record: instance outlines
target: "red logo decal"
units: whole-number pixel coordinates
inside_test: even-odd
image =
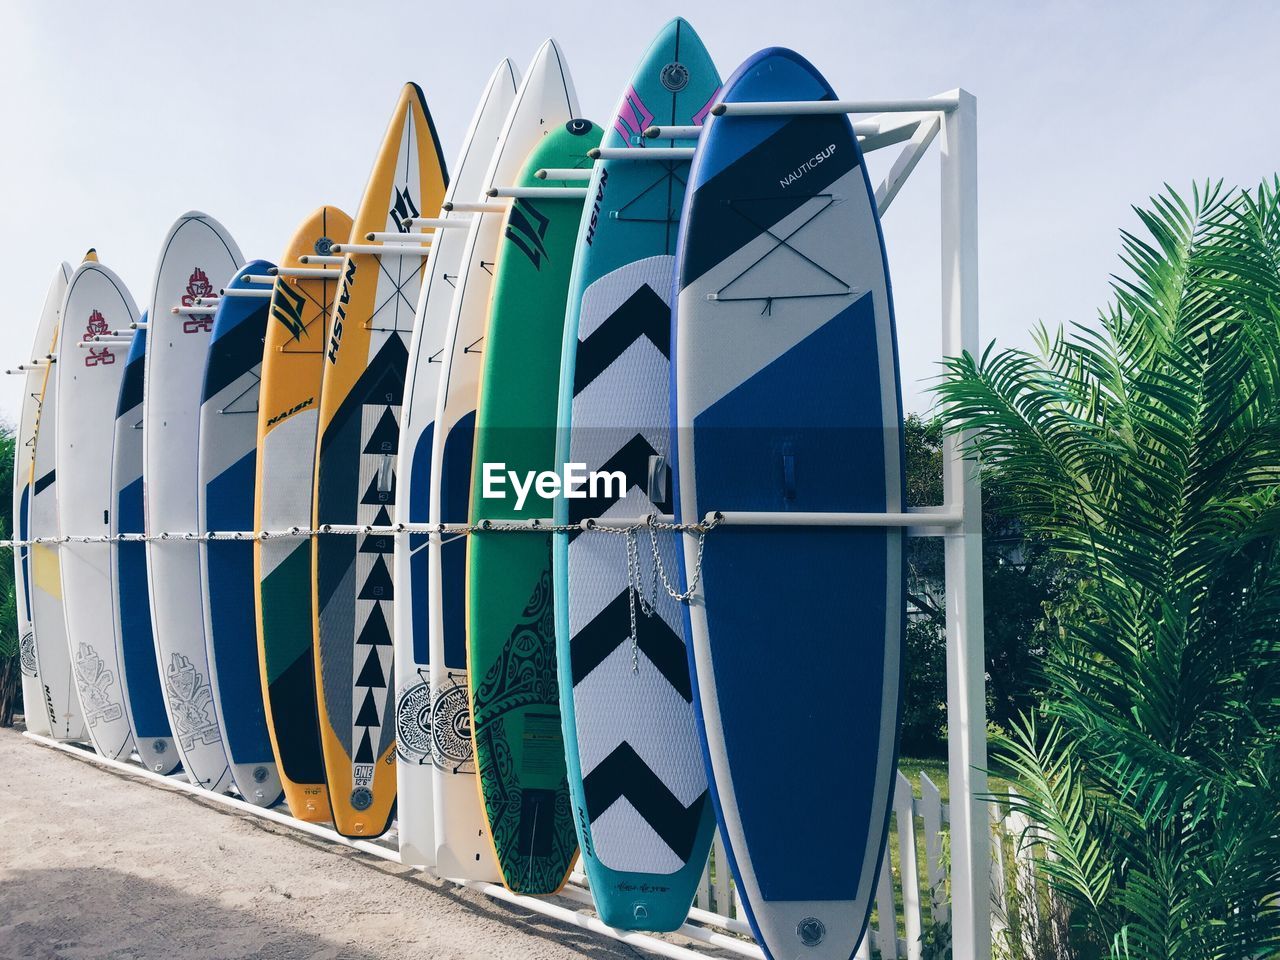
[[[101,312],[95,309],[91,313],[85,329],[86,339],[110,334],[110,328]],[[115,362],[115,354],[107,347],[97,348],[90,347],[85,360],[86,367],[111,364]]]
[[[213,296],[215,291],[206,274],[202,269],[196,267],[190,277],[186,294],[181,297],[182,307],[194,307],[196,298],[204,298]],[[211,332],[213,319],[211,315],[203,317],[189,317],[183,321],[183,333]]]

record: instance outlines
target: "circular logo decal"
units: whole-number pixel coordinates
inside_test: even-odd
[[[261,784],[265,782],[268,776],[268,772],[266,768],[262,766],[258,766],[252,772],[252,776],[255,783]]]
[[[331,254],[333,242],[329,237],[321,237],[314,243],[314,250],[317,255],[323,256],[327,256]]]
[[[686,66],[678,62],[672,62],[663,67],[660,76],[660,81],[665,88],[673,93],[681,91],[687,86],[690,76]]]
[[[566,123],[566,129],[572,134],[578,136],[584,135],[594,127],[590,120],[583,119],[573,119]]]
[[[152,742],[153,751],[158,755],[164,754],[167,750],[167,744],[165,740],[158,739]]]
[[[826,929],[822,921],[815,917],[807,917],[799,922],[796,929],[801,942],[808,947],[813,947],[819,945],[825,937]]]
[[[359,811],[367,810],[373,802],[373,794],[368,788],[360,787],[353,791],[350,798],[353,808]]]
[[[403,760],[420,763],[430,756],[431,746],[431,702],[429,686],[426,682],[418,682],[403,691],[398,699],[396,718],[397,740],[397,751]]]
[[[442,766],[456,768],[471,761],[472,757],[471,730],[471,721],[466,688],[456,683],[442,690],[434,702],[431,735],[436,762]]]
[[[26,631],[20,639],[20,666],[22,673],[30,677],[35,676],[37,671],[36,654],[33,631]]]

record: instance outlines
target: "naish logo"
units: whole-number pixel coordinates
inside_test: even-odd
[[[272,303],[272,316],[290,332],[294,339],[301,339],[305,331],[302,313],[306,298],[286,282],[278,281]]]
[[[836,145],[832,144],[821,150],[810,159],[801,164],[794,170],[779,180],[780,186],[785,189],[799,180],[806,174],[831,157],[836,149]]]
[[[598,188],[594,200],[585,240],[588,246],[592,245],[597,226],[608,178],[608,168],[602,168]]]
[[[506,235],[529,259],[535,269],[540,270],[542,258],[547,255],[544,239],[549,226],[549,218],[542,214],[532,203],[517,198],[509,213]]]
[[[327,355],[329,361],[335,364],[342,337],[345,318],[345,309],[350,300],[350,289],[357,271],[357,263],[354,259],[348,258],[341,289],[335,308],[334,319]]]
[[[403,190],[397,187],[395,203],[389,211],[389,216],[395,224],[397,231],[401,233],[410,233],[411,227],[407,221],[419,216],[419,211],[407,189]]]
[[[267,426],[271,426],[283,420],[304,409],[313,405],[314,401],[314,397],[310,397],[305,400],[297,404],[290,409],[274,416],[267,421]]]

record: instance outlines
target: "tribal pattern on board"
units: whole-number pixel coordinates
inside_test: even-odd
[[[549,564],[542,574],[502,652],[475,691],[475,726],[485,748],[480,750],[479,775],[493,841],[508,887],[516,892],[545,893],[558,889],[564,878],[565,866],[573,861],[577,844],[565,771],[554,645],[547,640],[554,636],[554,606]],[[559,765],[558,777],[552,787],[536,788],[525,784],[531,780],[548,781]],[[520,745],[519,757],[511,748]]]

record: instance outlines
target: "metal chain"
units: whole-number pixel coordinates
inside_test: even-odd
[[[700,583],[706,535],[720,523],[720,514],[714,514],[703,524],[669,524],[654,520],[648,523],[650,543],[653,556],[655,573],[659,575],[663,585],[671,598],[679,603],[688,603],[695,593]],[[698,539],[695,560],[692,573],[686,590],[678,592],[672,584],[663,564],[654,530],[665,530],[677,532],[698,532]]]
[[[207,542],[221,541],[262,542],[272,539],[309,538],[321,535],[359,535],[420,533],[441,538],[442,545],[476,533],[528,532],[547,533],[597,532],[624,536],[626,550],[633,670],[638,670],[638,641],[636,607],[647,618],[655,614],[659,580],[672,600],[687,604],[696,591],[701,579],[704,547],[707,533],[720,523],[718,515],[712,515],[704,523],[666,523],[652,516],[624,527],[600,525],[594,518],[575,523],[554,523],[483,520],[460,527],[450,524],[396,524],[389,526],[323,524],[316,528],[298,526],[276,531],[231,531],[136,533],[90,536],[76,535],[0,540],[0,548],[70,543],[103,544],[115,542]],[[676,589],[663,564],[655,530],[679,533],[697,533],[698,541],[694,565],[688,588],[682,592]],[[641,528],[648,530],[652,559],[650,592],[645,594],[638,550],[638,532]]]

